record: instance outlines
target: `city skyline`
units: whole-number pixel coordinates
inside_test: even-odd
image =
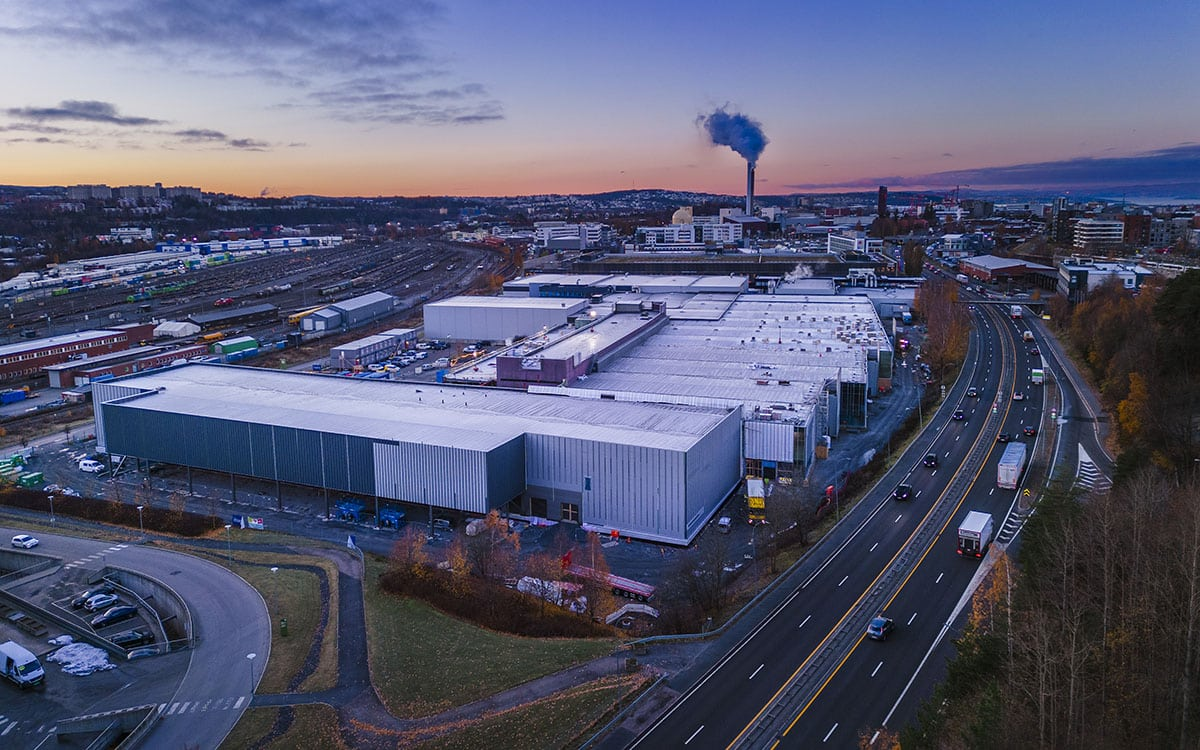
[[[1196,182],[1199,174],[1200,56],[1191,42],[1200,30],[1200,7],[1180,1],[1130,6],[1110,2],[1043,5],[1023,1],[985,9],[941,2],[917,7],[865,2],[849,9],[765,1],[750,16],[713,2],[504,7],[464,0],[396,4],[375,0],[334,5],[310,0],[251,5],[222,0],[195,7],[133,0],[99,0],[84,4],[18,1],[0,23],[0,57],[13,72],[0,115],[7,184],[177,184],[245,195],[506,195],[656,188],[734,194],[744,189],[745,163],[731,148],[713,145],[702,123],[715,111],[742,114],[761,127],[767,141],[756,166],[758,194],[870,189],[880,183],[900,189],[1043,189]]]

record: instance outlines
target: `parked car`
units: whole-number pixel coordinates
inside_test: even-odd
[[[872,619],[867,628],[867,636],[874,640],[886,640],[894,629],[894,621],[890,618],[880,615]]]
[[[980,396],[977,388],[972,386],[968,388],[966,392],[966,396],[974,398]]]
[[[960,421],[965,419],[965,415],[963,409],[956,409],[952,415],[952,419]]]
[[[89,599],[101,594],[112,593],[114,589],[111,585],[105,583],[86,590],[73,599],[71,603],[72,608],[77,609],[81,608],[86,604]]]
[[[106,466],[102,463],[93,459],[84,458],[79,462],[78,467],[80,470],[88,473],[100,473],[106,470]]]
[[[234,304],[234,299],[229,297],[222,297],[214,301],[213,306],[218,307],[228,306]]]
[[[11,543],[13,547],[18,548],[30,549],[37,546],[40,543],[38,539],[30,535],[24,534],[20,534],[13,537]]]
[[[109,609],[91,620],[92,627],[97,629],[132,618],[137,614],[137,607],[133,605],[118,605]]]
[[[84,605],[84,609],[90,612],[94,612],[117,605],[119,598],[115,593],[100,593],[89,598]]]
[[[132,629],[115,634],[107,639],[115,645],[128,649],[131,649],[154,641],[154,637],[147,631],[136,629]]]
[[[938,459],[935,453],[929,453],[924,457],[923,462],[923,466],[931,468],[936,468],[938,465]]]
[[[907,484],[899,484],[894,490],[892,496],[894,500],[901,501],[907,501],[912,497],[913,489],[911,485]]]

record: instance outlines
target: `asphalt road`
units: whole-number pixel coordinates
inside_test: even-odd
[[[164,714],[148,738],[146,747],[218,747],[248,706],[270,652],[270,623],[262,596],[247,583],[223,567],[198,558],[161,549],[129,545],[120,546],[82,538],[38,533],[41,544],[36,551],[62,558],[64,565],[94,556],[90,563],[98,567],[107,563],[139,571],[164,582],[182,596],[191,610],[197,642],[190,651],[119,665],[117,671],[126,677],[109,693],[87,706],[54,704],[60,712],[39,722],[21,722],[0,740],[2,747],[33,747],[43,739],[56,721],[78,715],[148,704],[161,704]],[[65,675],[55,664],[47,664],[47,683],[59,680],[85,680],[90,678]],[[0,526],[0,538],[6,539],[22,529]],[[176,678],[167,680],[156,679],[156,671],[172,672]]]
[[[864,514],[833,554],[814,556],[813,567],[787,600],[681,698],[663,718],[634,743],[639,747],[725,747],[741,741],[754,747],[783,733],[784,744],[808,747],[829,740],[835,746],[856,746],[858,727],[880,725],[914,670],[879,668],[878,649],[859,648],[867,620],[878,611],[887,611],[902,627],[892,643],[867,646],[886,646],[905,641],[898,650],[920,661],[979,565],[963,561],[955,553],[957,523],[968,509],[989,510],[999,521],[1014,504],[1015,491],[995,488],[996,464],[1002,451],[993,444],[996,431],[1020,433],[1023,425],[1034,423],[1041,408],[1040,389],[1028,389],[1027,365],[1029,356],[1013,339],[1017,327],[993,314],[996,330],[984,325],[973,339],[970,365],[939,411],[931,427],[855,510]],[[940,502],[970,457],[973,470],[965,500],[951,508]],[[914,486],[914,499],[904,504],[889,499],[892,488],[903,481]],[[928,523],[941,530],[930,542],[906,547]],[[844,685],[831,678],[843,673],[872,681]],[[923,467],[922,458],[930,451],[939,457],[938,468]],[[964,396],[968,384],[980,388],[978,399]],[[900,682],[890,691],[881,688],[881,677]],[[1014,388],[1028,393],[1026,401],[1011,401]],[[955,408],[963,408],[965,420],[949,419]],[[840,711],[853,714],[844,720],[833,716]],[[854,729],[830,733],[833,725]],[[865,673],[856,660],[869,661]],[[924,562],[905,580],[920,558]]]

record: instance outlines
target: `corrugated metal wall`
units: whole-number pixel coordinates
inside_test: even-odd
[[[526,439],[526,476],[528,485],[555,489],[560,502],[579,498],[581,522],[612,528],[645,537],[680,543],[684,541],[684,505],[686,486],[684,453],[678,451],[627,445],[550,435],[527,434]],[[551,515],[557,515],[557,509],[552,509]]]
[[[524,487],[523,436],[519,436],[488,452],[412,443],[374,444],[374,491],[378,496],[483,514],[502,505],[521,493]]]
[[[752,420],[744,422],[745,442],[745,458],[792,463],[794,459],[794,427],[790,422]]]
[[[701,531],[705,523],[717,510],[724,499],[741,482],[742,456],[741,440],[743,431],[742,411],[738,408],[724,418],[719,426],[706,435],[688,451],[686,470],[686,526],[685,535],[688,542]]]
[[[110,383],[97,382],[93,384],[92,390],[95,431],[97,438],[97,451],[101,453],[114,452],[108,450],[105,444],[105,417],[102,405],[106,402],[130,396],[147,393],[146,389]]]
[[[198,468],[333,489],[368,496],[375,495],[374,446],[380,443],[367,438],[327,434],[309,430],[142,410],[117,404],[104,404],[103,410],[108,452]],[[162,435],[192,435],[190,440],[163,440]]]

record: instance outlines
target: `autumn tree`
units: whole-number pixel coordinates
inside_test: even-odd
[[[512,577],[518,569],[516,565],[520,549],[520,535],[510,528],[507,520],[494,509],[486,516],[481,532],[469,538],[466,544],[466,555],[473,573],[481,578],[490,579],[502,579]]]

